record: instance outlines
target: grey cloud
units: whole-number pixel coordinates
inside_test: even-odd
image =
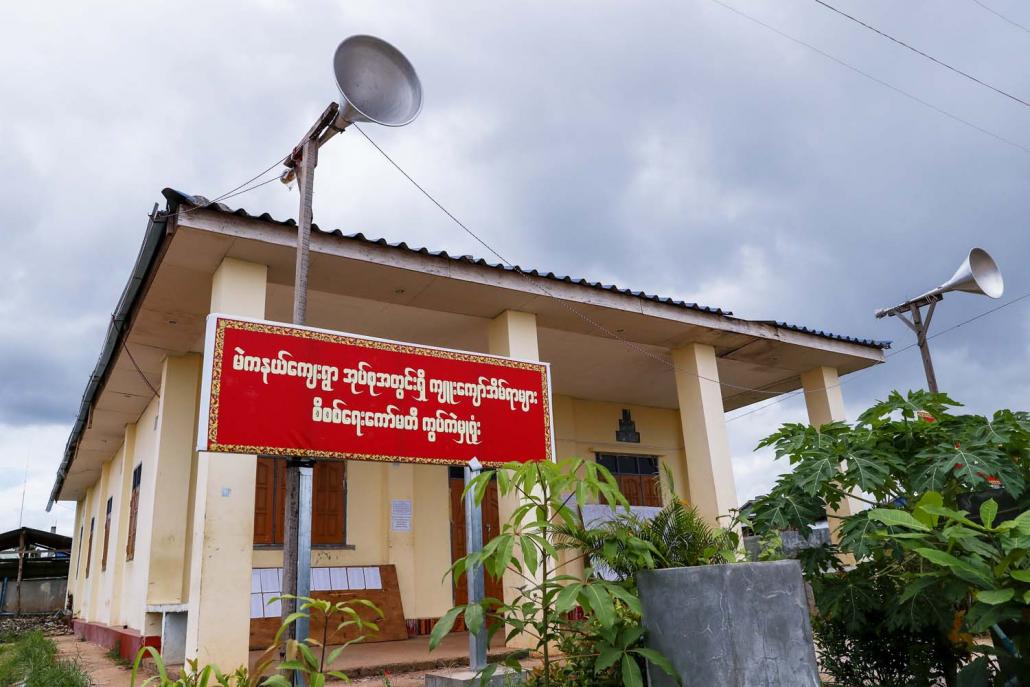
[[[165,6],[118,3],[8,7],[0,33],[0,59],[15,67],[0,74],[0,271],[0,381],[0,422],[27,424],[71,417],[99,349],[103,329],[140,242],[147,212],[165,185],[213,197],[283,156],[335,92],[327,68],[336,41],[353,32],[382,34],[411,56],[423,79],[427,101],[421,118],[409,128],[368,131],[480,234],[514,262],[698,300],[753,317],[777,317],[846,333],[911,342],[900,322],[873,320],[871,311],[926,289],[947,276],[966,250],[977,243],[997,253],[1013,296],[1030,290],[1022,265],[1030,251],[1026,186],[1030,155],[956,123],[709,2],[396,3],[265,0],[242,6],[194,1]],[[803,0],[762,4],[730,3],[968,120],[1030,146],[1024,109],[960,79]],[[320,161],[315,220],[324,225],[489,257],[395,174],[354,131],[328,147]],[[970,3],[943,7],[925,0],[907,5],[880,0],[852,8],[872,22],[1021,95],[1030,95],[1030,75],[1013,56],[1025,54],[1026,37]],[[976,410],[1023,402],[1030,384],[1026,355],[1025,303],[934,340],[942,385]],[[860,407],[890,390],[921,385],[918,355],[908,351],[845,385],[849,407]],[[281,217],[294,216],[296,197],[274,183],[230,202]],[[938,332],[994,304],[972,296],[948,296],[934,320]],[[784,416],[769,410],[731,424],[731,431],[753,439]]]

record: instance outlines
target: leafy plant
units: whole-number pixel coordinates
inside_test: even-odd
[[[617,513],[611,520],[590,527],[558,525],[555,530],[558,547],[581,550],[588,553],[595,568],[602,567],[612,572],[620,580],[632,581],[635,573],[641,569],[680,567],[709,564],[719,557],[722,531],[715,531],[692,508],[685,506],[678,498],[674,498],[651,518],[644,518],[632,512]],[[641,556],[642,550],[646,551],[651,555]],[[640,541],[647,546],[641,549]]]
[[[284,595],[276,598],[296,599],[299,605],[298,610],[287,617],[278,629],[273,643],[258,659],[252,672],[241,666],[229,674],[224,674],[214,665],[198,666],[197,661],[187,661],[186,670],[177,678],[172,680],[159,653],[152,647],[143,647],[138,653],[133,664],[131,682],[134,687],[143,660],[149,656],[153,661],[158,674],[143,681],[140,687],[293,687],[292,677],[302,675],[308,687],[324,687],[327,677],[348,682],[348,675],[330,668],[346,648],[355,643],[363,641],[370,633],[378,632],[378,624],[362,616],[370,612],[377,617],[383,616],[381,610],[372,602],[362,599],[352,599],[334,603],[326,600]],[[287,637],[287,629],[303,617],[320,620],[323,629],[321,638],[308,637],[303,643]],[[333,626],[337,631],[352,627],[358,633],[356,638],[332,649],[327,645]],[[285,660],[278,660],[281,654],[285,655]]]
[[[794,469],[780,478],[771,493],[757,500],[749,512],[750,525],[760,536],[792,528],[807,537],[813,525],[849,497],[873,507],[844,518],[837,532],[839,543],[803,550],[799,556],[822,616],[816,624],[817,640],[831,644],[845,638],[851,647],[848,671],[859,670],[863,658],[891,652],[870,661],[867,673],[876,674],[875,665],[915,665],[910,656],[917,655],[932,663],[926,670],[917,667],[897,684],[923,684],[940,674],[950,686],[958,683],[957,665],[970,659],[972,646],[963,636],[986,627],[984,620],[1019,622],[1007,612],[981,610],[990,599],[1009,604],[996,594],[1008,594],[992,586],[974,559],[994,560],[989,546],[1004,552],[993,564],[997,565],[1011,555],[1003,569],[1018,567],[1029,543],[1016,528],[1004,531],[1009,542],[987,540],[1001,535],[947,519],[986,490],[1007,504],[1005,517],[1025,512],[1028,500],[1026,486],[1030,476],[1030,414],[1001,409],[991,417],[951,414],[958,404],[945,395],[916,391],[903,396],[895,392],[863,413],[854,427],[839,421],[819,427],[789,423],[759,444],[788,459]],[[938,520],[925,531],[906,526],[932,516]],[[825,665],[843,684],[873,684],[854,681],[854,674],[838,675]],[[858,565],[845,568],[841,554],[851,554]],[[906,638],[899,642],[884,642],[882,635]],[[935,551],[925,556],[914,549],[918,547]],[[962,558],[963,564],[953,564],[952,557]]]
[[[91,683],[89,677],[76,662],[58,659],[55,644],[40,632],[34,631],[20,636],[7,638],[14,641],[0,655],[0,685],[22,684],[26,687],[88,687]]]
[[[480,504],[495,475],[500,495],[518,494],[521,502],[498,535],[485,544],[481,552],[472,553],[455,562],[449,573],[463,575],[470,566],[482,565],[487,573],[499,579],[506,573],[519,579],[511,600],[489,598],[453,608],[436,623],[430,637],[430,648],[435,648],[452,629],[458,615],[464,615],[466,626],[474,633],[486,627],[491,636],[502,627],[507,627],[507,638],[528,637],[542,657],[542,667],[530,676],[530,684],[557,687],[565,675],[575,674],[580,686],[615,684],[638,687],[644,683],[640,663],[646,660],[673,675],[672,666],[663,656],[641,645],[640,601],[625,582],[610,582],[593,575],[588,565],[584,579],[562,571],[566,566],[589,557],[590,551],[577,551],[558,564],[559,550],[575,548],[566,535],[582,526],[577,510],[570,505],[581,506],[600,496],[614,509],[628,507],[612,474],[592,461],[572,460],[560,462],[512,463],[496,471],[484,471],[466,487]],[[623,528],[613,528],[604,535],[603,547],[635,561],[637,569],[654,566],[655,547]],[[489,664],[480,679],[487,680],[499,669],[499,664]],[[561,645],[575,650],[555,657],[552,648]],[[584,617],[578,620],[570,613],[581,608]],[[521,670],[516,660],[509,667]],[[620,682],[608,682],[615,674]]]
[[[966,633],[959,639],[982,656],[961,671],[968,685],[1004,684],[1013,678],[1027,680],[1030,676],[1030,625],[1027,621],[1030,598],[1030,512],[1025,511],[1014,519],[997,523],[998,503],[991,498],[980,506],[977,520],[972,519],[967,512],[944,507],[942,495],[927,491],[911,512],[897,509],[873,509],[868,517],[886,526],[872,535],[900,549],[899,564],[905,571],[906,588],[900,598],[917,593],[921,588],[930,587],[940,590],[954,606],[962,608]],[[993,645],[973,644],[973,636],[993,633]]]

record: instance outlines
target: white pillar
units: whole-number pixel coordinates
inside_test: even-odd
[[[200,664],[215,663],[226,673],[248,663],[250,619],[250,581],[253,552],[253,524],[255,500],[256,456],[200,452],[197,457],[196,490],[193,516],[192,547],[186,637],[186,659],[196,658]],[[212,288],[211,312],[260,318],[264,317],[268,267],[226,257],[215,273]]]
[[[817,427],[836,421],[842,421],[846,419],[842,394],[837,369],[823,366],[802,373],[801,378],[810,424]]]
[[[686,459],[687,484],[690,502],[710,524],[724,526],[728,523],[717,519],[738,506],[715,352],[713,346],[694,343],[672,352]]]
[[[535,314],[513,311],[505,311],[492,320],[489,327],[489,353],[497,355],[526,360],[539,360],[539,352]],[[498,505],[500,523],[510,522],[513,513],[520,505],[522,500],[516,492],[505,495],[500,495]],[[514,572],[505,572],[502,582],[505,602],[510,604],[514,599],[516,590],[525,584],[525,580]],[[527,635],[513,638],[508,644],[512,646],[528,648],[535,644],[535,640]]]
[[[820,366],[802,373],[801,378],[810,424],[817,428],[832,422],[846,420],[843,400],[838,373],[835,368]],[[850,497],[843,497],[838,509],[828,513],[828,522],[830,529],[831,538],[835,543],[838,538],[836,533],[840,517],[851,515],[855,510]]]

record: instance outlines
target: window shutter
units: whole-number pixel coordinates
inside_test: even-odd
[[[132,477],[132,483],[129,510],[129,516],[126,549],[126,560],[131,562],[134,558],[134,554],[136,539],[141,479],[142,464],[135,466]]]
[[[93,546],[95,523],[95,517],[91,519],[91,524],[88,543],[86,569],[86,577],[89,577],[91,569],[91,561]]]
[[[273,544],[280,545],[284,543],[285,486],[286,478],[286,460],[273,460],[274,466],[274,481],[275,485],[274,489],[273,508]]]
[[[312,528],[312,544],[327,545],[344,543],[345,500],[344,495],[345,462],[317,462],[313,471]]]
[[[275,476],[276,462],[273,458],[259,457],[257,461],[255,495],[254,528],[254,545],[268,545],[273,544],[275,516],[274,507],[276,502],[275,495]]]
[[[104,541],[103,546],[102,561],[101,565],[102,571],[106,571],[107,567],[112,510],[113,506],[113,497],[109,497],[106,504],[106,510],[104,530]]]

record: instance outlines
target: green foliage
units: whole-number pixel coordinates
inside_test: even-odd
[[[560,548],[577,549],[588,553],[596,568],[600,563],[620,579],[632,581],[634,574],[641,569],[680,567],[709,564],[719,557],[722,532],[713,530],[694,510],[675,498],[649,520],[629,512],[620,512],[608,521],[589,528],[578,526],[556,526],[555,541]]]
[[[24,687],[88,687],[91,683],[90,679],[76,662],[57,659],[55,644],[40,632],[36,631],[17,637],[12,637],[13,643],[6,647],[0,655],[0,685],[11,685],[24,683]]]
[[[1030,533],[1024,532],[1030,475],[1030,414],[1003,410],[990,417],[951,414],[956,403],[945,395],[916,391],[904,396],[896,392],[861,415],[854,427],[838,421],[819,428],[790,423],[760,443],[791,462],[793,470],[780,478],[771,493],[756,501],[749,514],[750,524],[759,535],[794,528],[804,535],[848,494],[874,507],[845,518],[837,532],[840,544],[804,551],[801,560],[808,580],[812,583],[821,615],[816,627],[818,642],[836,646],[846,643],[853,658],[844,665],[830,660],[827,670],[844,684],[880,684],[856,681],[856,671],[876,675],[892,666],[911,665],[911,684],[926,684],[926,675],[942,675],[954,685],[956,664],[985,649],[972,646],[969,635],[1001,624],[1019,645],[1025,635],[1028,582],[1024,581]],[[985,490],[997,495],[971,516],[960,506]],[[1000,659],[973,663],[992,676]],[[850,554],[859,564],[845,569],[840,554]],[[884,684],[909,684],[898,672]],[[905,641],[883,642],[883,632]],[[1016,520],[1001,521],[1022,512]]]
[[[584,531],[577,508],[600,497],[614,510],[629,510],[612,474],[592,461],[573,460],[560,463],[540,462],[508,465],[497,471],[484,471],[467,486],[480,504],[494,476],[501,496],[518,495],[519,505],[497,535],[484,545],[482,552],[472,553],[454,563],[449,573],[462,576],[470,566],[481,565],[494,578],[506,575],[520,579],[512,600],[490,599],[453,608],[435,625],[430,637],[431,649],[439,645],[462,613],[471,632],[487,627],[491,635],[505,627],[508,639],[528,636],[543,659],[542,667],[531,675],[528,684],[549,687],[570,684],[591,687],[624,684],[628,687],[643,686],[642,661],[648,661],[673,675],[672,667],[664,657],[641,646],[640,605],[631,581],[610,582],[594,575],[588,565],[584,579],[567,572],[567,565],[588,558],[593,550],[600,550],[627,571],[655,567],[657,548],[627,527],[611,527],[597,534]],[[485,682],[499,667],[491,663],[480,677]],[[597,547],[580,551],[579,542],[591,540]],[[564,650],[559,658],[551,651],[556,645]],[[575,610],[582,610],[583,620],[575,620]]]
[[[378,631],[378,625],[365,617],[371,614],[381,618],[383,612],[371,602],[363,599],[352,599],[334,603],[326,600],[285,595],[277,598],[295,598],[298,603],[298,610],[287,617],[277,632],[273,643],[259,658],[252,672],[241,666],[229,674],[224,674],[214,665],[198,666],[197,661],[190,661],[177,679],[172,679],[159,653],[153,647],[143,647],[137,655],[132,668],[131,685],[135,687],[142,662],[148,657],[152,659],[158,674],[143,681],[140,687],[292,687],[292,676],[302,675],[308,687],[324,687],[328,679],[348,681],[348,675],[330,668],[346,648],[365,639],[368,635]],[[321,638],[308,637],[305,641],[299,642],[288,637],[288,628],[303,617],[320,620],[324,631]],[[337,631],[352,627],[358,634],[356,638],[332,649],[328,645],[330,630],[335,627]],[[285,656],[285,660],[278,660],[281,654]]]

